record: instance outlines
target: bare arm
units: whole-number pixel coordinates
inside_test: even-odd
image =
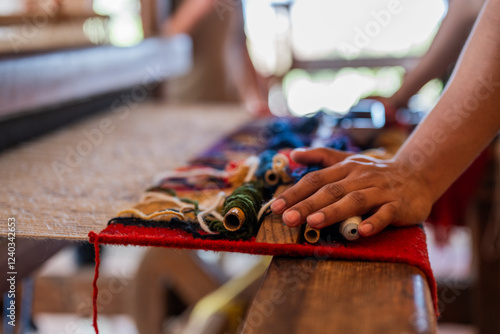
[[[231,21],[230,31],[228,35],[225,52],[225,56],[227,63],[228,70],[244,105],[248,111],[255,115],[261,116],[270,114],[268,106],[267,95],[267,88],[262,86],[260,81],[262,81],[255,69],[249,55],[246,42],[246,36],[244,30],[244,22],[241,4],[234,9],[229,18]]]
[[[360,235],[368,236],[379,232],[388,225],[411,225],[423,221],[429,213],[432,205],[492,139],[500,128],[500,28],[500,0],[489,0],[485,6],[461,57],[455,73],[437,105],[392,160],[379,160],[357,155],[345,158],[345,153],[324,149],[294,152],[293,158],[302,163],[320,163],[328,167],[308,175],[283,194],[273,203],[272,210],[276,213],[283,213],[284,222],[293,227],[306,221],[313,227],[322,228],[352,216],[368,213],[373,214],[361,223]]]
[[[463,54],[458,67],[451,79],[451,83],[446,89],[435,108],[417,129],[410,139],[399,152],[397,159],[404,161],[411,162],[419,152],[427,157],[420,168],[418,163],[413,163],[413,168],[425,178],[435,201],[463,171],[492,139],[500,129],[500,36],[498,32],[500,28],[500,1],[494,0],[488,3]],[[431,150],[434,145],[436,150]]]
[[[267,100],[267,90],[261,86],[259,76],[252,63],[247,49],[243,15],[242,10],[242,4],[238,2],[227,4],[223,3],[217,4],[216,0],[185,0],[173,16],[164,23],[163,30],[164,35],[171,35],[179,33],[191,33],[197,25],[199,21],[209,14],[213,11],[217,11],[218,6],[228,6],[227,10],[223,8],[219,20],[230,20],[230,26],[227,34],[218,38],[225,38],[225,47],[223,53],[228,72],[246,109],[255,115],[269,115],[269,110]]]
[[[169,19],[165,21],[162,27],[162,31],[163,35],[168,36],[182,33],[189,34],[191,33],[201,19],[208,15],[214,7],[214,0],[184,0],[182,3],[174,14]]]
[[[394,95],[386,100],[392,107],[398,108],[406,106],[410,97],[417,93],[419,89],[425,85],[430,80],[444,75],[449,66],[456,61],[464,45],[483,4],[484,0],[450,0],[448,12],[427,52],[421,57],[417,66],[406,74],[401,88]]]

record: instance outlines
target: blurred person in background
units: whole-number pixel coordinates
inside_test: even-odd
[[[480,12],[485,0],[450,0],[446,16],[443,20],[439,29],[427,52],[419,59],[417,66],[408,72],[405,76],[401,86],[391,97],[374,97],[385,104],[388,124],[395,124],[395,113],[397,109],[407,107],[409,99],[414,95],[429,81],[436,78],[441,78],[446,83],[473,27],[475,21]]]
[[[168,81],[167,92],[168,97],[171,101],[194,102],[199,101],[232,102],[241,101],[249,112],[257,116],[269,115],[268,100],[268,92],[266,80],[257,73],[248,54],[241,1],[199,0],[187,0],[179,1],[173,0],[173,14],[162,24],[161,33],[164,37],[182,33],[190,35],[193,41],[193,66],[191,70],[186,76]]]

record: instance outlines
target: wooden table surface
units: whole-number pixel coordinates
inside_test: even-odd
[[[334,260],[302,259],[279,257],[274,257],[249,311],[241,334],[292,334],[313,333],[317,334],[338,333],[397,333],[401,334],[420,333],[436,333],[436,319],[426,278],[419,269],[406,264]]]
[[[103,113],[38,139],[0,153],[0,235],[7,235],[7,218],[14,217],[17,223],[16,237],[57,238],[72,240],[87,240],[88,231],[100,231],[105,227],[108,220],[121,210],[136,203],[143,191],[152,184],[153,178],[157,173],[184,165],[191,158],[205,150],[216,141],[249,120],[250,116],[237,105],[205,105],[177,106],[159,103],[148,102],[123,107]],[[87,138],[93,136],[93,143]]]

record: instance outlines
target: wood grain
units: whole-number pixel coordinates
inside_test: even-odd
[[[120,211],[136,204],[144,190],[151,186],[154,176],[161,172],[185,165],[189,159],[205,150],[217,140],[248,121],[250,117],[242,108],[234,105],[206,105],[176,106],[158,103],[146,103],[132,105],[92,117],[86,121],[60,130],[33,142],[29,142],[4,152],[0,156],[0,222],[6,222],[8,217],[15,217],[17,221],[16,232],[17,237],[59,238],[87,240],[88,231],[101,231],[106,225],[107,221]],[[94,145],[84,134],[101,132],[102,137],[96,136]],[[0,235],[7,235],[7,223],[0,225]],[[69,153],[78,150],[84,154],[77,159]],[[102,131],[102,124],[109,124],[107,133]]]
[[[242,333],[246,334],[255,333],[291,334],[314,333],[436,333],[436,323],[430,293],[425,276],[417,268],[403,264],[306,259],[302,260],[279,257],[274,257],[262,285],[248,313]]]
[[[162,334],[161,328],[169,316],[175,315],[175,309],[182,305],[186,306],[193,305],[203,297],[217,288],[221,282],[218,277],[211,276],[204,268],[204,264],[196,255],[195,251],[187,250],[169,249],[153,246],[145,256],[137,272],[135,284],[134,300],[132,304],[133,313],[139,333]],[[173,299],[172,293],[178,297]]]
[[[278,244],[294,244],[300,242],[301,238],[301,227],[289,227],[283,223],[281,216],[271,213],[263,221],[256,237],[256,242],[262,242]],[[278,196],[287,189],[290,188],[290,185],[280,185],[273,196]]]
[[[278,244],[295,244],[300,242],[301,236],[301,227],[289,227],[283,223],[281,215],[271,214],[264,219],[256,237],[256,242],[262,242]]]

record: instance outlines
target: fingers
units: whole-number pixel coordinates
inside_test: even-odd
[[[272,211],[277,214],[282,214],[288,208],[298,202],[304,200],[326,184],[337,181],[346,175],[342,168],[336,169],[329,168],[310,173],[305,176],[294,186],[283,193],[271,206]],[[329,166],[343,160],[352,154],[330,149],[320,148],[319,149],[303,150],[300,149],[292,151],[291,156],[293,160],[299,163],[307,165],[315,164],[319,164],[323,166]],[[288,218],[295,221],[296,219],[293,215]]]
[[[271,210],[276,214],[282,214],[286,209],[307,198],[324,186],[330,183],[333,183],[345,177],[346,173],[345,168],[332,168],[334,167],[308,173],[293,186],[280,195],[276,201],[275,200],[271,206]],[[339,194],[340,198],[343,194]],[[292,219],[292,216],[288,217]]]
[[[341,199],[347,193],[346,187],[343,182],[328,183],[316,192],[304,200],[294,205],[283,213],[283,219],[284,223],[290,226],[297,226],[303,223],[309,215]]]
[[[382,160],[360,155],[354,155],[330,149],[313,149],[308,151],[296,150],[292,152],[292,159],[301,164],[315,164],[329,167],[307,174],[295,185],[282,194],[278,198],[270,207],[275,214],[283,214],[283,222],[289,226],[297,226],[306,222],[312,227],[320,229],[354,216],[359,216],[376,210],[374,214],[362,222],[359,227],[359,234],[365,237],[377,234],[390,224],[400,224],[409,225],[421,221],[422,215],[418,212],[428,211],[432,203],[417,201],[422,197],[420,192],[414,189],[422,189],[417,182],[410,180],[393,184],[387,180],[387,176],[391,175],[400,168],[397,162],[392,160]]]
[[[320,165],[326,167],[333,165],[343,160],[353,154],[336,150],[324,148],[318,148],[316,149],[305,150],[303,149],[298,149],[291,152],[291,158],[296,162],[305,165]]]
[[[290,226],[296,226],[306,221],[306,216],[308,219],[310,215],[343,199],[346,195],[347,203],[356,205],[356,209],[367,210],[366,205],[371,202],[366,199],[371,196],[380,200],[380,196],[371,195],[374,190],[360,192],[360,190],[371,188],[371,179],[365,178],[357,178],[357,183],[347,182],[345,179],[338,182],[328,183],[310,196],[302,201],[294,205],[284,212],[283,218],[285,223]],[[323,223],[320,219],[322,216],[326,221],[326,225],[339,221],[330,216],[325,217],[325,211],[322,215],[316,215],[311,221],[313,225]],[[349,206],[344,208],[351,208]],[[318,228],[322,227],[318,225]]]
[[[367,189],[353,191],[349,193],[341,199],[330,205],[324,207],[319,210],[318,211],[307,216],[306,221],[312,227],[320,229],[330,225],[344,220],[350,217],[364,214],[368,212],[374,207],[378,207],[384,204],[386,200],[378,188],[369,188]]]
[[[366,237],[371,236],[380,232],[386,227],[398,219],[398,210],[396,205],[392,203],[387,203],[379,208],[374,214],[362,222],[359,227],[358,230],[361,236]]]

